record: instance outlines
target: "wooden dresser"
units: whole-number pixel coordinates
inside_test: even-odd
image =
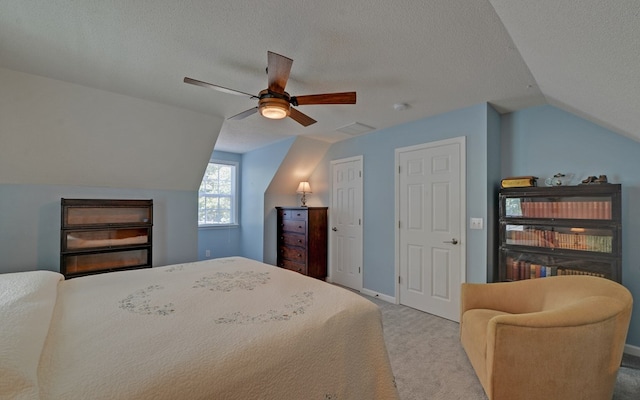
[[[327,207],[276,207],[277,213],[277,265],[318,279],[325,279],[327,275],[327,240],[328,234]]]

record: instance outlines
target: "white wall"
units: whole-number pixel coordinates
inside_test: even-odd
[[[0,171],[0,183],[33,184],[52,184],[124,188],[184,190],[197,190],[224,119],[174,107],[51,79],[0,68]]]

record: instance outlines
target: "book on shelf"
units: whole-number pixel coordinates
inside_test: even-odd
[[[599,201],[565,201],[561,202],[547,201],[524,201],[521,203],[522,217],[539,218],[583,219],[588,219],[607,220],[612,218],[611,202],[607,200]]]
[[[596,272],[558,266],[547,266],[522,260],[516,260],[511,257],[507,257],[507,267],[505,273],[505,279],[509,281],[544,278],[553,276],[572,275],[586,275],[606,278],[605,274]]]
[[[604,253],[611,253],[613,248],[612,245],[612,236],[592,235],[577,231],[573,233],[563,233],[551,230],[534,228],[529,227],[523,230],[510,230],[506,231],[505,240],[506,244],[522,246],[530,246],[548,248],[566,249],[597,252]]]
[[[504,188],[527,187],[532,187],[536,186],[538,177],[533,176],[521,176],[517,177],[508,177],[501,180],[501,187]]]

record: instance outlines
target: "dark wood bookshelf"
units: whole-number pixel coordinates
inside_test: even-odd
[[[557,275],[588,275],[597,276],[621,282],[621,184],[590,184],[574,186],[511,188],[501,189],[499,193],[499,262],[497,274],[499,281],[505,281],[538,278]]]
[[[129,269],[152,267],[153,200],[78,199],[69,199],[61,198],[60,272],[68,278],[92,274]]]

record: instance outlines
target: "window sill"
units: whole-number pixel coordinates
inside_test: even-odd
[[[220,224],[218,225],[199,225],[198,228],[200,230],[207,230],[226,229],[231,229],[229,228],[235,229],[239,228],[240,224]]]

